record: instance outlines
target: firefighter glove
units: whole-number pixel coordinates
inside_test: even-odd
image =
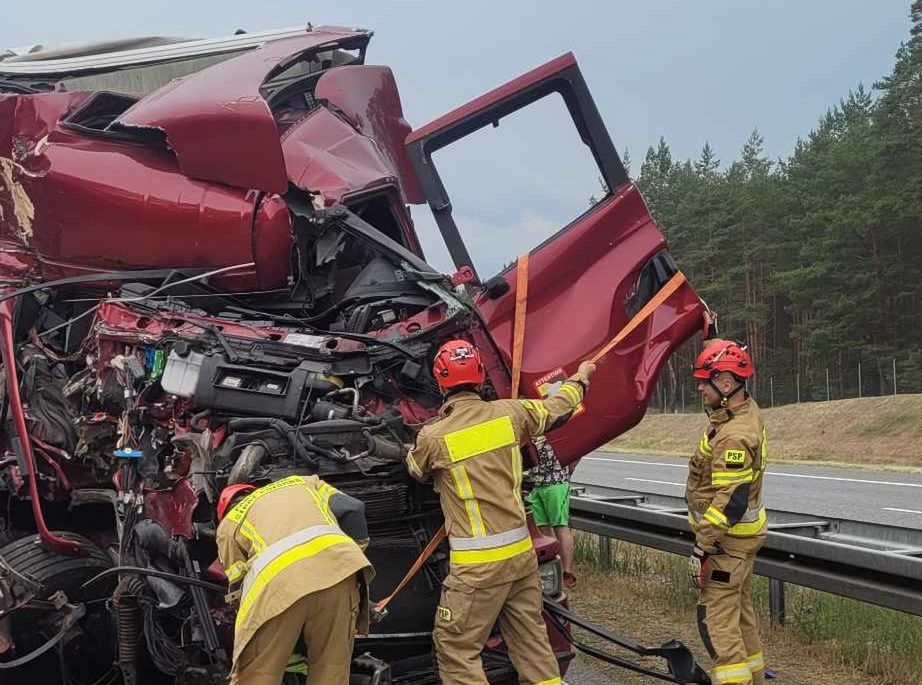
[[[596,370],[596,364],[590,361],[583,361],[579,366],[576,375],[581,382],[587,385],[590,378]]]
[[[688,575],[690,587],[696,589],[700,589],[704,583],[708,569],[708,561],[709,554],[696,544],[688,561]]]

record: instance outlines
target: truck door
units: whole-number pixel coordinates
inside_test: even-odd
[[[561,462],[569,464],[635,425],[642,418],[663,362],[682,343],[702,327],[704,306],[667,251],[664,237],[656,227],[636,186],[629,178],[606,129],[572,53],[567,53],[457,108],[408,135],[406,145],[424,193],[455,266],[471,280],[476,307],[507,365],[507,372],[490,375],[499,393],[510,397],[515,338],[522,343],[518,397],[546,396],[585,359],[601,354],[588,398],[571,421],[548,436]],[[455,225],[451,201],[433,161],[433,153],[546,97],[561,97],[583,143],[590,149],[607,192],[584,213],[497,274],[479,274],[464,241],[464,226]],[[528,295],[518,305],[525,315],[516,326],[517,292]],[[504,278],[509,288],[479,287]]]

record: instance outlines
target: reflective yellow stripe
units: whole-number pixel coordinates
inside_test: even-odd
[[[405,461],[409,470],[411,474],[418,478],[422,478],[424,474],[419,466],[411,455],[407,455]]]
[[[766,429],[763,427],[760,445],[760,471],[764,471],[767,460],[768,453],[767,446],[767,436]]]
[[[488,452],[516,444],[516,435],[511,419],[505,416],[444,435],[444,440],[452,462],[458,462]]]
[[[729,523],[725,515],[717,509],[712,506],[703,513],[703,518],[713,524],[725,530],[729,529]]]
[[[760,651],[752,655],[749,655],[747,660],[749,668],[754,672],[765,669],[765,665],[763,652]]]
[[[711,456],[712,450],[707,433],[706,431],[705,433],[699,442],[699,450],[703,455]]]
[[[483,522],[479,506],[475,496],[467,473],[463,466],[457,466],[452,469],[452,474],[456,484],[456,488],[459,496],[465,504],[468,514],[472,532],[472,536],[486,536],[486,531]]]
[[[712,471],[711,480],[712,485],[721,485],[752,482],[754,478],[754,474],[751,468],[732,471]]]
[[[582,392],[572,385],[565,383],[560,388],[560,392],[566,395],[570,399],[575,409],[579,405],[582,399]]]
[[[319,492],[321,493],[321,499],[322,503],[321,508],[325,512],[325,516],[334,517],[330,508],[330,499],[339,492],[335,488],[324,482],[322,482],[319,488]]]
[[[338,522],[329,510],[328,506],[325,506],[324,502],[320,493],[308,487],[307,491],[314,500],[318,508],[328,524],[336,526]]]
[[[234,522],[239,523],[244,519],[246,514],[252,505],[262,497],[272,492],[292,486],[297,485],[305,485],[303,478],[296,476],[292,476],[280,480],[263,487],[249,494],[236,505],[232,509],[228,514],[228,518]]]
[[[689,513],[688,516],[688,521],[690,526],[692,530],[696,530],[698,525],[698,521],[695,516],[691,513]]]
[[[524,506],[521,495],[522,473],[522,463],[523,457],[519,448],[512,449],[512,455],[511,459],[512,463],[513,483],[513,496],[519,509],[524,515]]]
[[[531,537],[527,537],[517,542],[491,549],[481,550],[451,550],[450,555],[450,563],[465,565],[483,564],[505,560],[532,549],[532,542]]]
[[[720,685],[726,683],[744,683],[751,680],[752,674],[747,662],[738,663],[716,666],[712,670],[712,682],[716,685]]]
[[[764,507],[761,507],[757,519],[751,522],[741,522],[736,524],[729,528],[728,534],[732,536],[743,537],[751,536],[759,533],[766,523],[766,513]]]
[[[246,573],[247,565],[245,561],[237,561],[225,570],[225,575],[230,583],[235,583]]]
[[[539,425],[538,430],[538,434],[543,434],[547,429],[547,423],[549,416],[549,412],[542,401],[527,399],[525,400],[521,400],[522,404],[530,411],[538,416],[538,421]]]
[[[248,521],[242,521],[239,526],[239,531],[251,544],[255,553],[259,553],[267,546],[264,540],[252,524]]]
[[[559,685],[563,682],[560,677],[557,677],[535,683],[535,685]]]
[[[256,599],[269,583],[288,566],[315,555],[328,548],[340,544],[354,544],[351,538],[345,535],[331,533],[314,538],[308,542],[293,548],[281,554],[259,572],[252,585],[242,599],[237,618],[236,624],[239,628]]]

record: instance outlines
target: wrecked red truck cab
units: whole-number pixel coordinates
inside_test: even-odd
[[[365,502],[372,542],[367,553],[378,571],[370,597],[388,595],[442,523],[437,497],[408,476],[402,461],[418,427],[435,416],[441,399],[430,370],[434,352],[444,340],[466,336],[482,349],[488,374],[487,397],[519,397],[544,397],[585,358],[600,357],[592,391],[573,419],[547,436],[561,463],[572,463],[640,421],[660,369],[672,351],[701,328],[705,307],[673,261],[637,189],[626,174],[572,54],[563,55],[415,130],[406,122],[391,69],[364,64],[371,32],[334,26],[202,41],[157,39],[96,50],[32,53],[0,59],[0,336],[5,387],[0,418],[0,672],[44,673],[50,682],[219,683],[226,676],[234,610],[224,604],[214,541],[216,496],[231,482],[266,484],[291,474],[315,473]],[[482,280],[470,258],[432,153],[549,95],[563,99],[609,193],[497,277]],[[437,683],[430,634],[448,554],[440,548],[356,648],[355,683]],[[551,638],[564,671],[572,656],[555,542],[535,536]],[[407,205],[429,204],[457,271],[443,275],[427,264]],[[516,679],[497,632],[482,655],[491,683]],[[673,682],[699,682],[673,671]]]

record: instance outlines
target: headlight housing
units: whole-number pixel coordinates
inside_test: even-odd
[[[559,559],[540,564],[538,572],[543,594],[550,597],[556,597],[560,595],[562,590],[562,567]]]

